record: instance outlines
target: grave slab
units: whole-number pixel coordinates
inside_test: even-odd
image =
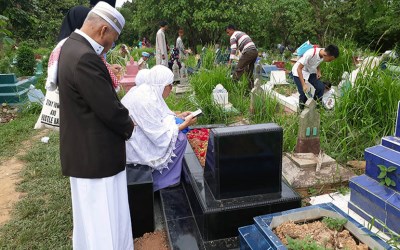
[[[324,203],[326,204],[321,204],[289,210],[268,215],[258,216],[254,218],[254,227],[239,228],[239,232],[240,238],[250,238],[250,234],[252,234],[254,229],[258,230],[257,235],[253,236],[260,241],[264,241],[270,245],[270,249],[287,249],[286,247],[275,234],[272,230],[281,224],[288,221],[299,221],[303,222],[309,220],[319,219],[323,217],[342,218],[347,219],[347,223],[343,226],[356,238],[365,244],[371,249],[394,249],[378,237],[373,235],[372,232],[349,216],[340,209],[331,203]],[[254,249],[247,243],[249,242],[241,239],[241,249]],[[261,238],[259,234],[263,236]]]
[[[329,184],[336,184],[348,181],[351,178],[355,176],[352,171],[336,163],[325,166],[320,169],[321,170],[316,172],[314,168],[302,168],[293,163],[291,159],[287,156],[283,156],[282,163],[282,172],[283,176],[293,188],[307,188],[315,186],[319,186]]]
[[[237,227],[244,226],[250,224],[253,216],[280,211],[301,206],[301,198],[296,192],[292,190],[288,184],[281,182],[282,190],[280,198],[275,198],[268,194],[262,194],[250,196],[232,198],[217,200],[212,193],[203,176],[203,170],[194,153],[190,152],[185,154],[184,159],[184,187],[200,232],[203,240],[208,241],[233,237],[237,236]]]
[[[304,168],[310,167],[312,168],[317,167],[317,165],[319,161],[318,156],[312,153],[286,153],[285,155],[295,163],[297,167]],[[322,167],[328,166],[332,164],[336,164],[336,161],[328,155],[324,153],[323,152],[320,164],[321,168]]]
[[[30,85],[35,85],[37,80],[36,76],[21,78],[17,79],[15,74],[0,74],[0,103],[19,103],[24,102],[28,100],[28,93],[30,89]]]

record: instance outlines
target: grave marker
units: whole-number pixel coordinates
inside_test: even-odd
[[[286,80],[286,75],[285,71],[279,70],[277,71],[271,71],[270,78],[271,83],[275,85],[288,84]]]
[[[126,72],[120,82],[121,86],[124,90],[126,92],[130,90],[134,85],[135,87],[135,79],[137,74],[139,70],[139,67],[137,63],[131,57],[131,60],[127,63],[126,68]]]
[[[320,154],[320,140],[319,136],[320,124],[320,115],[316,108],[316,102],[312,99],[308,99],[305,105],[305,109],[302,112],[300,116],[298,137],[297,144],[295,149],[296,153],[309,153]]]
[[[177,63],[177,60],[174,60],[174,62],[172,66],[172,70],[174,75],[174,82],[180,81],[180,76],[179,67]]]

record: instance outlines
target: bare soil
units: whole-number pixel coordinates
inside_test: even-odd
[[[165,230],[161,231],[156,231],[152,233],[147,233],[142,236],[142,237],[135,239],[134,244],[134,246],[135,250],[169,250],[168,243],[167,235]]]
[[[362,243],[358,243],[350,233],[349,231],[345,229],[339,232],[338,231],[329,229],[323,222],[319,221],[314,221],[314,222],[302,224],[297,224],[293,222],[287,222],[280,225],[274,229],[274,232],[285,245],[288,245],[287,238],[288,237],[295,239],[303,239],[309,237],[313,240],[315,240],[317,244],[329,249],[339,249],[362,250],[369,250],[368,246]]]
[[[2,104],[0,107],[0,124],[3,123],[7,123],[15,119],[17,115],[18,108],[14,108],[9,106],[6,104]]]
[[[49,130],[42,130],[36,135],[28,140],[21,143],[21,146],[14,156],[0,163],[0,225],[4,224],[5,222],[9,220],[11,211],[14,203],[18,201],[24,194],[16,191],[16,186],[21,180],[20,173],[24,166],[24,162],[19,159],[25,155],[34,142],[39,140],[42,137],[48,134]]]

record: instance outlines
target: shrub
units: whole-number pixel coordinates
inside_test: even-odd
[[[34,73],[34,68],[36,63],[33,50],[26,44],[25,43],[21,43],[21,45],[17,52],[17,62],[16,66],[21,76],[32,76]]]

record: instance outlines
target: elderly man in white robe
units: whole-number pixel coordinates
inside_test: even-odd
[[[125,140],[129,139],[134,127],[128,111],[120,102],[113,87],[113,82],[109,67],[105,61],[104,56],[118,38],[125,23],[123,16],[114,8],[101,0],[89,13],[81,29],[73,32],[61,47],[58,62],[58,84],[60,96],[60,152],[61,166],[63,175],[70,177],[73,223],[72,241],[74,250],[133,250],[132,230],[127,193],[127,180],[125,168]]]

